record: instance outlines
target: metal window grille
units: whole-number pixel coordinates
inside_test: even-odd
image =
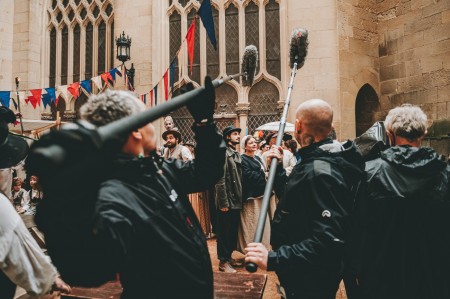
[[[277,103],[279,99],[279,93],[277,88],[271,83],[263,79],[251,88],[249,96],[250,109],[247,124],[249,134],[253,134],[256,128],[265,123],[279,120],[279,117],[277,109]]]
[[[73,44],[74,48],[73,55],[73,81],[75,82],[80,80],[80,26],[76,25],[74,29],[74,33],[73,38],[74,39]]]
[[[175,11],[170,15],[169,20],[169,38],[170,58],[168,59],[172,59],[176,56],[176,51],[180,48],[181,44],[181,18],[180,14],[176,11]],[[176,67],[174,71],[174,75],[175,77],[174,82],[178,82],[179,80],[179,65],[184,62],[178,61],[177,67]]]
[[[105,66],[106,42],[106,25],[104,21],[103,21],[99,24],[98,29],[98,56],[97,67],[98,73],[99,75],[107,71]]]
[[[216,94],[216,106],[215,113],[224,113],[231,114],[235,113],[236,104],[238,101],[238,95],[235,89],[228,84],[224,84],[215,90]]]
[[[265,7],[265,12],[266,50],[266,66],[268,73],[272,75],[281,80],[280,48],[280,28],[279,7],[278,3],[274,0],[270,0]]]
[[[260,49],[259,44],[259,11],[258,7],[254,2],[250,2],[246,8],[245,9],[245,27],[246,45],[254,45],[259,49]],[[257,63],[257,69],[259,65],[259,59]]]
[[[200,78],[200,32],[199,21],[197,20],[195,33],[194,48],[194,55],[192,73],[191,75],[190,70],[190,65],[189,68],[189,75],[190,79],[200,84],[201,83]],[[195,8],[193,8],[189,11],[187,19],[187,26],[189,27],[192,22],[197,14],[197,12]]]
[[[93,65],[93,27],[92,23],[89,23],[86,28],[86,32],[85,53],[85,78],[91,78],[93,73],[93,69],[92,71]]]
[[[239,72],[239,64],[240,60],[239,55],[239,20],[238,9],[234,4],[230,4],[225,13],[225,19],[226,49],[226,70],[227,74],[235,74]]]
[[[49,85],[51,86],[55,86],[56,74],[56,29],[53,27],[50,32],[50,57],[49,66]]]
[[[61,66],[61,84],[63,85],[67,84],[68,70],[68,30],[67,26],[65,26],[62,31],[62,45]]]

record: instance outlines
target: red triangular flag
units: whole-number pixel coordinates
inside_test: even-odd
[[[80,84],[79,82],[75,82],[75,83],[70,84],[68,88],[67,89],[74,97],[76,100],[79,97],[80,93]]]
[[[188,53],[190,64],[190,72],[192,76],[192,71],[194,55],[194,51],[195,31],[196,21],[198,17],[195,17],[188,30],[186,36],[187,43],[188,49]]]
[[[164,85],[164,91],[165,99],[167,102],[168,98],[168,71],[167,69],[163,77]]]
[[[57,107],[60,99],[60,97],[58,96],[55,101],[55,107]]]
[[[35,108],[36,104],[40,105],[42,92],[42,89],[33,89],[35,90],[30,90],[30,92],[31,92],[34,99],[34,103],[33,107]],[[33,103],[30,98],[30,100],[32,103],[33,105]]]
[[[108,72],[104,72],[106,73],[101,74],[101,77],[106,84],[108,84],[108,83],[113,81],[113,79],[110,73]]]
[[[28,96],[28,99],[26,101],[31,103],[34,109],[36,109],[37,101],[34,96]]]

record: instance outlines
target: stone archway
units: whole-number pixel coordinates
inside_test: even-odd
[[[358,92],[356,99],[355,111],[356,125],[356,136],[359,136],[372,126],[375,121],[378,121],[375,118],[376,113],[380,111],[380,103],[377,94],[371,85],[366,83],[361,88]]]

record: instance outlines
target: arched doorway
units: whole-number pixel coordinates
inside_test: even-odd
[[[356,123],[356,136],[359,136],[372,126],[378,119],[375,118],[376,113],[380,110],[380,105],[379,100],[377,94],[370,84],[366,84],[361,87],[358,93],[356,99],[355,111]]]

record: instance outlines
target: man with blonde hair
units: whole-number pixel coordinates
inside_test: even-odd
[[[427,117],[419,107],[406,104],[389,111],[384,124],[392,147],[381,152],[381,157],[366,163],[366,180],[357,195],[355,233],[352,239],[353,263],[353,278],[359,286],[358,294],[349,298],[373,299],[384,298],[430,298],[439,299],[450,298],[450,235],[448,231],[450,227],[450,168],[432,148],[421,147],[421,142],[427,132]]]

